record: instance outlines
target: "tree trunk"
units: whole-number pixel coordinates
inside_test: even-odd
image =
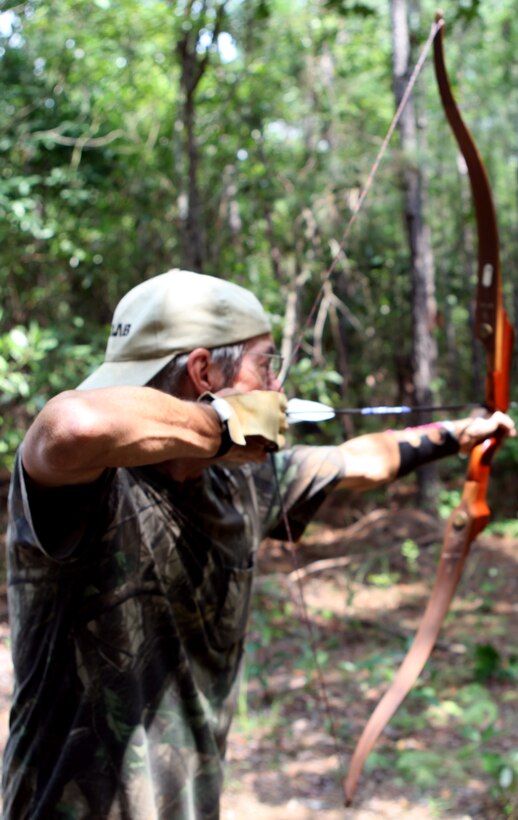
[[[414,400],[416,405],[425,405],[433,403],[432,384],[436,373],[437,347],[432,331],[436,323],[436,310],[433,256],[429,228],[424,222],[425,180],[417,161],[419,148],[414,105],[411,97],[403,112],[399,124],[402,151],[404,159],[401,173],[404,196],[406,228],[409,242],[412,283],[412,324]],[[400,103],[410,75],[410,42],[407,18],[407,0],[390,0],[393,42],[393,76],[396,105]],[[420,504],[430,508],[435,505],[437,493],[437,481],[435,465],[426,465],[418,471]],[[419,420],[425,422],[430,420],[420,413]]]
[[[202,273],[204,260],[204,238],[200,210],[200,198],[198,188],[198,170],[199,156],[195,133],[195,92],[205,68],[205,63],[200,61],[195,49],[196,41],[189,32],[178,42],[177,51],[180,61],[180,82],[183,94],[181,119],[184,133],[184,147],[187,170],[187,179],[184,191],[186,203],[184,222],[184,264],[187,268]]]
[[[215,43],[219,35],[225,11],[226,0],[216,7],[214,22],[209,22],[212,18],[203,6],[203,13],[195,23],[191,13],[193,3],[189,3],[185,13],[185,32],[176,45],[176,50],[180,67],[180,84],[183,95],[182,120],[184,135],[184,144],[187,167],[187,181],[184,192],[186,201],[184,243],[184,265],[193,271],[202,272],[206,257],[205,248],[205,238],[198,178],[199,162],[199,154],[195,128],[195,93],[209,63],[210,48],[207,44],[202,57],[199,51],[200,33],[210,33],[210,43]]]

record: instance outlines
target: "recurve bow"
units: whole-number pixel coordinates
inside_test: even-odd
[[[458,584],[472,542],[486,526],[490,517],[487,501],[487,491],[493,455],[499,444],[498,437],[491,437],[476,446],[470,454],[461,500],[450,516],[447,524],[435,582],[422,620],[411,647],[389,688],[371,715],[355,748],[343,786],[346,805],[351,803],[365,760],[385,727],[413,685],[428,660]],[[496,215],[487,174],[472,137],[461,116],[452,93],[444,61],[442,15],[438,13],[436,19],[438,26],[434,41],[434,65],[439,90],[445,113],[466,163],[474,201],[478,238],[478,273],[476,299],[475,333],[486,350],[485,406],[491,411],[506,411],[509,405],[509,381],[514,332],[504,307],[499,259],[499,245]]]

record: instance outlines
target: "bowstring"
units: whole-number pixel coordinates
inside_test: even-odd
[[[352,229],[355,224],[376,176],[393,134],[398,124],[436,36],[443,23],[439,21],[434,21],[431,27],[430,32],[410,76],[404,92],[389,127],[374,161],[368,173],[366,181],[353,209],[339,242],[338,248],[328,268],[323,275],[320,287],[299,333],[297,341],[290,354],[282,375],[281,384],[285,383],[290,369],[302,345],[305,332],[313,320],[316,311],[322,297],[325,286],[333,274],[338,263],[342,256],[346,256],[345,247]]]
[[[297,341],[287,361],[281,380],[283,386],[295,358],[302,344],[305,332],[312,321],[321,299],[325,285],[331,277],[341,257],[345,255],[345,246],[372,185],[392,137],[437,34],[442,24],[435,20],[431,27],[430,32],[412,71],[402,97],[378,152],[368,174],[366,181],[341,237],[338,248],[327,270],[323,275],[321,285],[299,333]],[[309,636],[310,649],[319,688],[319,700],[322,705],[329,727],[340,769],[345,770],[345,759],[338,741],[338,734],[334,717],[331,707],[329,694],[317,648],[317,640],[313,624],[310,619],[307,603],[304,595],[302,578],[299,570],[299,563],[281,488],[274,456],[272,452],[271,464],[280,507],[280,511],[287,538],[287,544],[294,568],[300,601],[300,609],[305,628]]]
[[[270,453],[270,457],[283,525],[285,529],[288,547],[292,563],[293,563],[304,628],[309,636],[309,645],[319,689],[318,702],[322,705],[333,743],[335,755],[338,761],[338,768],[345,772],[346,770],[345,759],[338,741],[338,733],[333,712],[331,708],[329,693],[318,652],[317,637],[313,623],[309,616],[309,612],[303,589],[302,573],[298,572],[300,566],[285,504],[281,489],[274,453]],[[290,597],[293,597],[291,588],[289,586]]]

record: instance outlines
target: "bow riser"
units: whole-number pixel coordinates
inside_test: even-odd
[[[504,309],[502,309],[503,313],[501,320],[497,325],[497,330],[495,334],[495,345],[500,354],[496,355],[492,350],[487,352],[488,361],[494,364],[494,369],[486,376],[485,393],[485,405],[491,410],[497,410],[506,411],[510,405],[510,377],[512,357],[514,342],[514,330]]]

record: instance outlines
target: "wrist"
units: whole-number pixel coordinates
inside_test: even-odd
[[[439,423],[446,431],[455,441],[459,442],[459,436],[454,422],[448,421],[443,421]]]
[[[209,393],[204,393],[197,401],[208,404],[217,417],[219,422],[220,430],[220,441],[219,446],[213,457],[217,458],[227,453],[234,444],[229,429],[228,422],[232,415],[232,409],[226,400]]]
[[[452,423],[453,430],[452,434],[457,442],[459,447],[459,451],[461,455],[468,455],[473,447],[474,441],[472,436],[473,430],[473,419],[463,419]]]

